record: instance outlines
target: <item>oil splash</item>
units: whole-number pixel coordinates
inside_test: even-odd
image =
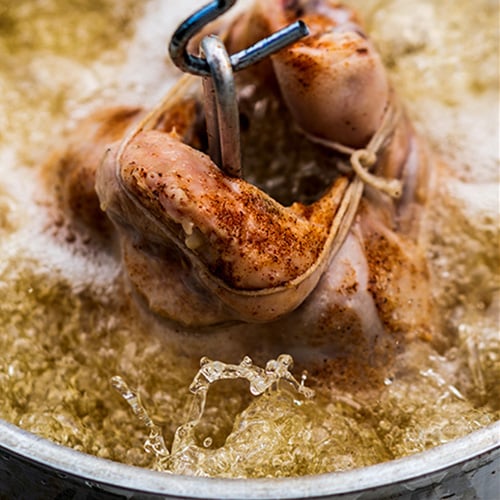
[[[156,459],[154,469],[167,472],[179,472],[179,465],[183,470],[187,464],[197,462],[209,455],[214,455],[214,450],[209,450],[213,442],[211,437],[204,438],[202,447],[198,445],[195,430],[204,415],[208,391],[211,385],[218,381],[242,379],[249,381],[249,391],[254,396],[259,396],[274,389],[280,391],[284,382],[295,390],[295,393],[309,399],[314,398],[314,391],[305,386],[306,374],[302,374],[300,382],[294,377],[290,371],[293,366],[293,358],[287,354],[282,354],[275,359],[268,361],[264,369],[254,364],[250,356],[245,356],[239,364],[230,364],[203,357],[200,361],[200,368],[189,388],[193,396],[186,423],[177,428],[175,434],[171,452],[167,448],[160,427],[154,423],[141,401],[138,393],[129,387],[127,383],[119,376],[114,376],[111,380],[111,384],[130,406],[133,412],[149,430],[149,435],[144,445],[145,453],[153,453]],[[300,406],[301,400],[294,398],[294,403]]]
[[[144,445],[144,448],[147,453],[153,453],[157,459],[157,463],[160,464],[169,459],[170,453],[163,438],[161,428],[155,424],[147,412],[140,399],[140,395],[135,391],[131,389],[121,377],[116,376],[111,379],[112,387],[118,391],[130,406],[133,412],[139,419],[150,431],[149,436]],[[154,467],[157,469],[160,467]]]

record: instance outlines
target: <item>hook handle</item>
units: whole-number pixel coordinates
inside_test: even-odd
[[[211,74],[209,65],[206,59],[188,53],[187,46],[192,37],[210,22],[214,20],[226,12],[235,4],[237,0],[215,0],[197,11],[183,22],[177,29],[171,39],[169,46],[169,54],[173,61],[182,71],[201,76],[207,76]],[[233,71],[238,71],[258,62],[292,43],[309,34],[309,30],[303,21],[297,21],[249,47],[231,56],[230,60]]]
[[[259,62],[269,56],[290,45],[309,34],[309,30],[307,26],[301,19],[281,29],[267,37],[257,42],[250,47],[230,56],[231,65],[234,71],[239,71],[249,66]]]

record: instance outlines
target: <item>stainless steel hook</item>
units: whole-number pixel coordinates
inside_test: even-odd
[[[210,75],[202,78],[205,96],[205,110],[210,158],[227,174],[237,177],[242,176],[240,145],[240,135],[239,116],[234,79],[234,74],[232,70],[229,57],[223,42],[216,35],[210,35],[202,39],[201,46],[210,70]]]
[[[202,30],[208,23],[221,16],[235,4],[237,0],[216,0],[198,10],[181,24],[172,36],[169,46],[169,54],[173,61],[182,71],[201,76],[207,76],[211,74],[207,59],[190,54],[187,50],[187,46],[192,37]],[[238,71],[258,62],[305,36],[310,32],[304,22],[299,20],[256,43],[250,47],[230,56],[230,63],[233,71]]]
[[[206,36],[201,42],[202,58],[188,53],[187,47],[192,37],[202,30],[204,26],[223,14],[235,4],[237,0],[218,0],[210,3],[196,12],[182,23],[173,35],[169,47],[169,53],[174,63],[183,71],[203,77],[205,100],[205,110],[210,158],[227,174],[238,177],[242,176],[240,145],[239,114],[234,79],[234,73],[260,61],[305,36],[310,32],[302,21],[298,21],[259,41],[250,47],[230,56],[220,38],[214,35]]]

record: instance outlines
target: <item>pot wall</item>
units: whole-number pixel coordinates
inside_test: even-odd
[[[0,498],[37,500],[56,499],[79,500],[142,499],[231,498],[235,499],[308,498],[364,500],[382,498],[417,499],[470,499],[493,500],[500,497],[500,422],[453,442],[410,457],[352,471],[299,478],[266,480],[229,480],[176,476],[128,466],[86,455],[53,443],[0,421]]]

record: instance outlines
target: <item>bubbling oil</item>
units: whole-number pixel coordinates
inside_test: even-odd
[[[185,334],[171,330],[172,339],[158,331],[130,306],[117,261],[112,254],[62,240],[52,230],[37,180],[39,166],[61,132],[92,108],[119,102],[151,103],[177,76],[161,54],[170,33],[157,20],[163,17],[171,32],[180,20],[203,2],[152,0],[143,4],[105,0],[97,2],[0,2],[0,53],[3,63],[0,76],[0,257],[0,417],[20,427],[77,450],[129,464],[162,469],[166,458],[169,472],[229,477],[274,477],[313,474],[365,466],[422,451],[467,434],[499,419],[500,341],[498,319],[500,299],[498,199],[498,130],[496,120],[498,77],[495,72],[498,34],[492,2],[409,0],[358,1],[394,79],[419,129],[457,172],[457,179],[442,187],[429,213],[428,252],[435,280],[433,292],[445,319],[445,345],[438,351],[426,343],[414,342],[396,361],[394,372],[380,391],[351,393],[310,376],[307,384],[315,389],[315,397],[306,399],[284,381],[274,389],[251,395],[247,380],[231,379],[211,383],[200,419],[193,415],[189,387],[200,366],[183,348]],[[174,446],[180,425],[195,421],[184,455]],[[140,418],[136,418],[109,382],[116,374],[135,388],[114,380]],[[151,434],[145,452],[143,444],[148,430]],[[263,375],[252,362],[252,372]]]
[[[150,431],[144,446],[145,451],[155,456],[155,470],[195,474],[206,470],[208,475],[214,475],[214,471],[208,470],[205,464],[210,464],[220,466],[221,462],[232,467],[233,461],[227,459],[227,450],[220,448],[216,450],[208,450],[213,443],[213,438],[207,435],[203,440],[203,446],[198,445],[195,431],[205,412],[208,390],[213,383],[222,380],[244,379],[248,381],[250,393],[254,396],[280,390],[280,385],[284,382],[292,386],[296,393],[311,399],[315,392],[305,386],[306,375],[304,373],[300,384],[288,369],[294,364],[291,355],[282,354],[275,360],[268,361],[264,369],[254,365],[250,357],[245,356],[238,365],[229,364],[203,357],[200,362],[201,367],[190,385],[192,396],[187,422],[178,427],[175,433],[171,453],[167,448],[160,429],[152,420],[140,400],[140,395],[133,391],[120,376],[113,377],[111,381],[113,386],[131,407],[133,412]],[[293,404],[300,406],[304,403],[296,397]],[[217,455],[225,455],[223,460]],[[220,476],[222,470],[215,474]]]

